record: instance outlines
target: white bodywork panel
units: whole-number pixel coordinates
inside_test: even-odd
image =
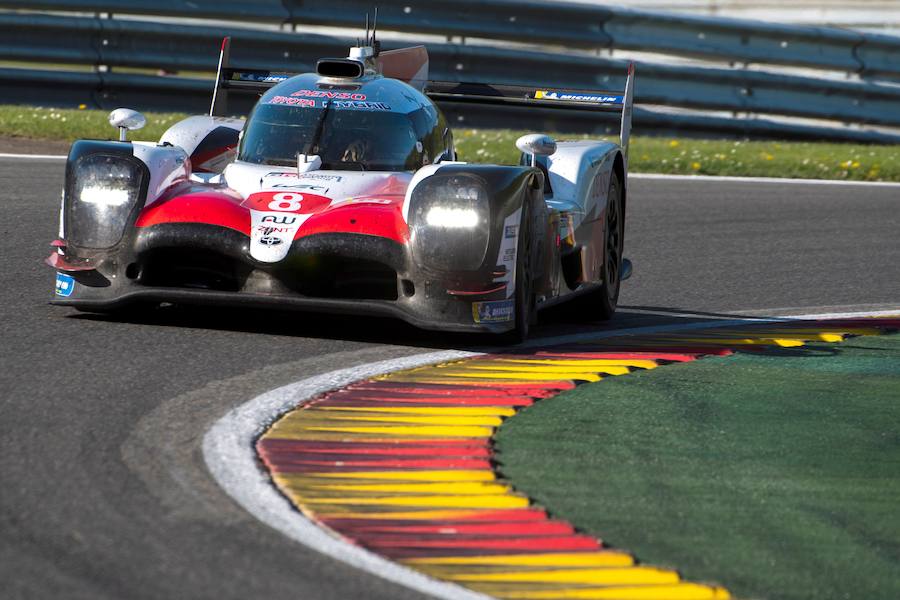
[[[410,205],[412,191],[421,181],[437,172],[442,166],[442,164],[434,164],[425,166],[417,171],[413,176],[406,192],[403,205],[402,212],[404,220],[409,224],[409,216],[408,216]]]
[[[190,178],[190,162],[187,154],[182,148],[175,146],[160,146],[152,142],[133,142],[133,155],[148,166],[150,174],[150,180],[145,205],[149,204],[156,200],[159,196],[173,185],[186,181]]]
[[[167,143],[182,148],[189,156],[210,132],[219,127],[224,126],[240,132],[243,128],[245,120],[225,117],[214,117],[206,115],[198,115],[189,117],[171,126],[161,137],[159,142],[162,146]]]
[[[159,144],[164,145],[170,144],[184,150],[188,156],[193,156],[194,153],[211,132],[221,127],[225,127],[240,133],[245,123],[245,119],[240,119],[202,115],[189,117],[171,126],[161,137]],[[198,171],[205,170],[217,173],[222,171],[235,157],[235,149],[212,156],[205,157],[202,164],[193,164],[191,168]]]
[[[599,216],[595,212],[597,199],[602,198],[605,206],[605,199],[608,188],[612,154],[619,146],[608,142],[584,140],[580,141],[559,142],[555,153],[547,158],[547,164],[553,195],[546,200],[549,208],[572,216],[574,228],[580,225],[587,215]]]
[[[257,164],[239,161],[236,161],[227,166],[222,176],[227,186],[246,198],[251,194],[263,191],[289,191],[314,194],[332,199],[332,206],[347,202],[365,202],[368,195],[377,194],[392,184],[405,185],[412,177],[411,173],[401,172],[321,170],[299,173],[297,168]]]

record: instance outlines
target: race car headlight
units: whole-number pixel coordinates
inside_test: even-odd
[[[427,225],[433,227],[458,228],[472,228],[478,225],[479,216],[476,210],[469,208],[453,208],[438,205],[430,208],[425,217]]]
[[[421,265],[444,270],[474,270],[481,266],[486,253],[490,235],[489,195],[483,181],[476,176],[463,174],[445,175],[438,174],[425,179],[416,186],[411,195],[411,215],[412,241],[415,258]]]
[[[89,154],[78,159],[70,170],[67,186],[67,207],[65,225],[65,234],[68,241],[75,246],[87,248],[108,248],[117,244],[121,239],[134,209],[140,198],[145,176],[145,169],[139,161],[123,155]]]

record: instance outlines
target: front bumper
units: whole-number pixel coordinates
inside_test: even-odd
[[[52,303],[89,311],[109,311],[133,304],[169,302],[179,304],[240,307],[379,316],[401,319],[417,327],[428,330],[502,333],[513,328],[513,318],[485,322],[483,304],[501,306],[507,304],[505,287],[496,283],[497,273],[489,267],[483,271],[446,273],[424,270],[411,259],[408,247],[384,238],[354,234],[318,234],[295,240],[287,257],[277,263],[260,263],[249,255],[249,239],[241,233],[219,227],[191,224],[168,224],[138,229],[114,250],[86,257],[93,270],[66,271],[64,291],[61,295],[59,283]],[[377,264],[378,287],[370,294],[351,280],[340,286],[341,268],[363,264]],[[393,277],[392,289],[387,278]]]

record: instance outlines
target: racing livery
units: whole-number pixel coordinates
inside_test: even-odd
[[[60,216],[60,234],[47,261],[57,272],[54,303],[89,311],[107,311],[162,302],[266,307],[396,316],[424,329],[492,332],[523,340],[538,309],[569,299],[587,319],[609,319],[615,311],[620,282],[630,274],[630,263],[622,257],[633,78],[632,66],[623,92],[518,87],[427,81],[427,55],[422,47],[385,52],[371,39],[344,58],[319,60],[316,73],[293,75],[229,68],[228,39],[224,40],[211,115],[191,117],[171,127],[158,142],[127,142],[125,132],[143,125],[141,114],[120,108],[109,119],[121,132],[119,141],[80,140],[70,148]],[[543,134],[524,135],[517,143],[523,158],[517,166],[458,163],[451,131],[435,100],[622,111],[621,144],[601,141],[558,142]],[[261,94],[246,120],[223,117],[230,94]]]

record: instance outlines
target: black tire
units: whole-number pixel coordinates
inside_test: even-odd
[[[611,177],[605,221],[603,280],[600,287],[577,297],[571,303],[571,307],[580,320],[609,320],[614,316],[617,306],[621,282],[624,241],[624,213],[622,203],[622,185],[617,174]]]
[[[513,329],[498,336],[500,342],[508,345],[521,343],[528,337],[530,326],[534,319],[535,313],[535,305],[532,263],[533,257],[532,246],[533,242],[531,210],[527,201],[523,205],[520,225],[518,233],[515,280],[516,286],[514,295],[515,305],[515,325]]]

